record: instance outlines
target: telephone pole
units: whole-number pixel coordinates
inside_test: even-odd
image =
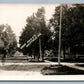
[[[59,32],[59,45],[58,49],[59,47],[58,52],[58,65],[60,65],[60,61],[61,53],[61,34],[62,22],[62,5],[61,3],[60,10],[60,19]]]
[[[41,48],[41,37],[39,37],[39,49],[40,57],[40,61],[43,61],[42,53]]]

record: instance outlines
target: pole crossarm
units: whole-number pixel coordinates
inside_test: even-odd
[[[31,38],[26,42],[28,43],[24,43],[21,47],[22,50],[25,46],[28,47],[40,36],[41,36],[41,33],[37,34],[39,35],[33,35],[32,38]]]

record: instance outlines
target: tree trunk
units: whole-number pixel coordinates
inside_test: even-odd
[[[63,47],[63,58],[65,61],[65,44]]]

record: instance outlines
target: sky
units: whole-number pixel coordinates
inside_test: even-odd
[[[19,38],[18,38],[21,34],[22,30],[26,24],[26,21],[27,17],[31,16],[33,13],[37,12],[38,8],[44,7],[45,9],[45,13],[46,11],[45,16],[47,21],[48,20],[51,18],[53,13],[54,13],[55,7],[59,5],[60,4],[0,4],[0,24],[6,24],[10,25],[15,34],[16,34],[17,40],[18,42]]]

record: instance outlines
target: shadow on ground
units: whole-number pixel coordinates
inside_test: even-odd
[[[75,65],[80,67],[84,67],[84,64],[75,64]]]
[[[63,65],[62,64],[59,68],[57,65],[51,65],[53,66],[45,67],[41,70],[41,73],[44,75],[84,75],[84,70],[81,70],[73,68]]]

